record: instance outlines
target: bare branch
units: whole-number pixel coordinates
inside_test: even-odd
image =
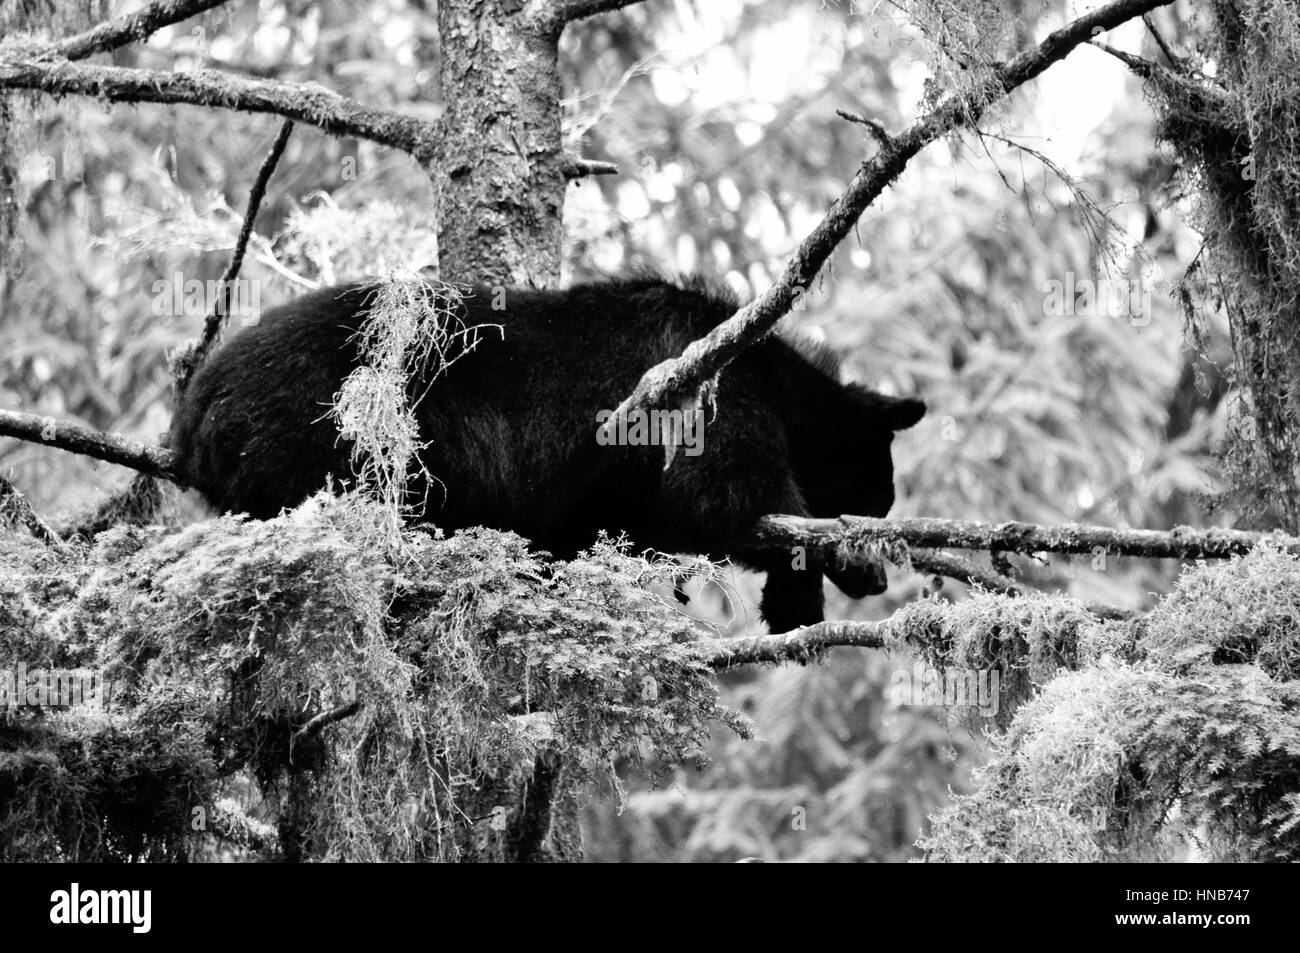
[[[100,24],[85,32],[55,43],[52,48],[55,53],[69,60],[75,60],[111,50],[136,41],[141,41],[160,29],[226,3],[231,0],[155,0],[142,9]]]
[[[277,137],[252,186],[244,219],[230,263],[220,279],[218,299],[207,318],[199,341],[190,352],[176,361],[176,393],[183,396],[193,375],[204,362],[215,344],[226,321],[231,287],[238,275],[258,211],[262,202],[267,184],[282,155],[295,123],[287,119],[282,125]]]
[[[618,420],[636,410],[670,406],[693,395],[703,383],[718,374],[732,359],[767,333],[814,280],[831,253],[848,234],[871,202],[904,170],[908,162],[925,147],[951,131],[979,120],[982,110],[1034,78],[1092,37],[1094,29],[1108,30],[1173,0],[1115,0],[1052,33],[1040,45],[995,68],[985,86],[973,95],[949,96],[935,109],[883,146],[859,170],[844,193],[835,201],[819,225],[804,239],[772,287],[705,337],[689,345],[680,357],[660,363],[646,372],[630,396],[616,410],[607,426],[616,426]]]
[[[785,546],[798,545],[830,554],[874,541],[902,543],[923,548],[955,548],[1030,553],[1092,554],[1099,550],[1109,555],[1181,559],[1222,558],[1249,553],[1258,543],[1268,541],[1288,552],[1300,554],[1300,537],[1215,528],[1204,530],[1182,527],[1164,531],[1071,525],[1050,527],[1020,522],[987,523],[931,518],[882,519],[847,515],[836,519],[811,519],[789,516],[769,516],[761,520],[757,537],[763,544]]]
[[[119,434],[100,432],[80,424],[37,415],[0,410],[0,436],[7,436],[43,444],[133,469],[152,476],[164,478],[181,485],[186,483],[175,468],[174,454],[165,449],[129,439]]]

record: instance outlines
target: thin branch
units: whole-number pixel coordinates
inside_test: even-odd
[[[283,153],[295,124],[290,120],[285,120],[250,190],[247,209],[230,263],[221,277],[216,303],[206,319],[200,340],[191,352],[178,362],[176,378],[178,394],[183,396],[194,373],[205,361],[226,322],[231,288],[239,273],[254,223],[262,202],[268,182]]]
[[[1300,537],[1217,528],[1202,530],[1183,526],[1167,531],[1072,525],[1050,527],[1021,522],[986,523],[932,518],[884,519],[846,515],[837,519],[811,519],[789,516],[769,516],[760,521],[756,537],[762,544],[785,547],[798,545],[830,554],[874,541],[900,543],[923,548],[955,548],[1029,553],[1093,554],[1100,550],[1109,555],[1183,559],[1222,558],[1249,553],[1257,544],[1267,541],[1290,553],[1300,553]]]
[[[1160,68],[1158,64],[1146,59],[1117,49],[1107,44],[1097,40],[1092,40],[1090,45],[1109,54],[1123,63],[1136,75],[1142,78],[1149,78]]]
[[[51,417],[0,410],[0,436],[7,436],[38,443],[134,469],[145,474],[166,479],[181,485],[187,484],[175,468],[175,455],[168,450],[129,439],[119,434],[101,432],[77,423],[57,420]]]
[[[1176,69],[1181,68],[1181,61],[1174,54],[1149,15],[1144,15],[1142,19],[1145,26],[1169,64]]]
[[[841,118],[853,123],[865,126],[876,142],[883,147],[888,145],[891,138],[882,124],[877,121],[864,116],[837,109],[836,114]]]
[[[979,587],[987,591],[1012,596],[1020,595],[1026,592],[1026,588],[1006,574],[982,567],[964,558],[946,553],[930,550],[909,550],[908,561],[914,571],[950,578],[967,585]],[[1098,603],[1087,603],[1085,609],[1102,620],[1122,620],[1131,618],[1136,614],[1132,611]]]
[[[20,492],[7,478],[0,476],[0,525],[22,525],[37,539],[57,549],[62,548],[62,541],[57,533],[40,518],[25,495]]]
[[[950,95],[936,108],[886,144],[858,170],[845,192],[832,205],[824,218],[797,248],[773,286],[727,321],[687,347],[680,357],[652,366],[610,418],[609,427],[633,411],[670,406],[692,397],[703,383],[717,375],[737,355],[764,336],[790,309],[796,297],[809,287],[835,248],[851,231],[864,211],[923,148],[959,127],[976,123],[985,108],[1034,78],[1091,38],[1095,29],[1108,30],[1173,0],[1115,0],[1052,33],[1038,46],[993,69],[991,76],[974,95]]]
[[[55,53],[69,60],[81,59],[95,54],[112,50],[130,43],[143,40],[158,30],[224,4],[231,0],[155,0],[142,9],[100,24],[87,31],[55,43],[52,48]]]
[[[988,591],[1008,595],[1020,595],[1023,590],[1013,579],[992,570],[985,569],[964,558],[941,552],[928,550],[913,550],[908,553],[908,560],[912,568],[919,573],[946,577],[968,585],[980,587]]]

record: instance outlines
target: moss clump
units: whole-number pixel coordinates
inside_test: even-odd
[[[996,741],[994,758],[978,777],[977,790],[937,815],[931,834],[921,842],[931,861],[981,861],[1170,860],[1194,857],[1221,860],[1300,860],[1300,688],[1294,661],[1300,651],[1300,559],[1263,544],[1252,554],[1217,565],[1188,568],[1173,592],[1139,623],[1107,623],[1099,629],[1120,634],[1111,644],[1137,646],[1132,654],[1086,659],[1082,668],[1054,679],[1017,712],[1008,732]]]
[[[59,555],[11,536],[0,542],[0,669],[37,665],[99,672],[111,686],[104,707],[12,707],[0,732],[0,858],[169,859],[210,851],[214,833],[276,827],[265,853],[298,859],[441,860],[512,855],[523,841],[552,837],[544,817],[505,797],[501,779],[524,779],[528,797],[568,803],[590,784],[618,787],[614,759],[638,750],[672,763],[699,757],[714,718],[746,731],[742,720],[719,707],[711,674],[687,647],[698,627],[646,586],[670,583],[677,566],[646,562],[605,541],[571,563],[542,563],[516,535],[479,530],[444,538],[407,531],[398,544],[374,531],[374,503],[321,497],[280,518],[260,522],[226,517],[181,529],[121,527]],[[312,718],[328,713],[328,726],[308,728]],[[251,817],[232,820],[232,801]]]

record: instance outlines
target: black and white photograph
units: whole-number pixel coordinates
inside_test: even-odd
[[[1294,0],[0,0],[0,872],[44,886],[2,918],[132,937],[184,909],[112,873],[134,871],[160,890],[220,866],[226,883],[297,883],[284,864],[908,864],[890,889],[922,891],[935,864],[1065,864],[1112,873],[1081,907],[1115,936],[1140,925],[1239,932],[1252,924],[1243,867],[1300,861],[1300,7]]]

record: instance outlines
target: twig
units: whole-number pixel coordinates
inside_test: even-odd
[[[919,572],[950,578],[970,586],[976,586],[990,592],[1013,596],[1024,594],[1027,589],[1004,572],[985,569],[970,561],[950,554],[928,550],[911,550],[908,554],[908,561],[913,569]],[[1132,611],[1098,603],[1086,603],[1085,609],[1102,620],[1122,620],[1132,618],[1136,614]]]
[[[207,316],[200,340],[184,359],[177,363],[177,394],[183,396],[194,373],[204,362],[215,344],[226,321],[231,288],[239,273],[254,223],[262,202],[268,182],[282,155],[294,126],[292,120],[286,120],[282,125],[269,153],[262,165],[250,191],[245,217],[229,265],[221,277],[216,301],[212,310]]]
[[[618,174],[618,166],[610,162],[585,159],[566,155],[562,162],[562,169],[565,176],[571,180],[590,176],[609,175]]]
[[[836,114],[841,118],[854,123],[864,125],[878,144],[883,148],[890,143],[890,137],[882,124],[869,118],[842,110],[836,108]]]
[[[1182,68],[1180,59],[1173,54],[1170,47],[1156,27],[1152,19],[1149,15],[1143,15],[1142,20],[1160,50],[1170,65],[1176,69]]]
[[[1114,57],[1122,62],[1136,75],[1143,78],[1149,78],[1160,68],[1158,64],[1146,59],[1117,49],[1101,41],[1093,40],[1090,45]]]
[[[186,482],[175,468],[175,456],[171,451],[129,439],[119,434],[100,432],[81,424],[38,415],[0,410],[0,436],[7,436],[43,444],[126,467],[154,476],[164,478],[184,486]]]
[[[62,541],[58,534],[40,518],[25,495],[18,490],[9,479],[0,475],[0,524],[21,524],[37,539],[57,549],[62,549]]]

